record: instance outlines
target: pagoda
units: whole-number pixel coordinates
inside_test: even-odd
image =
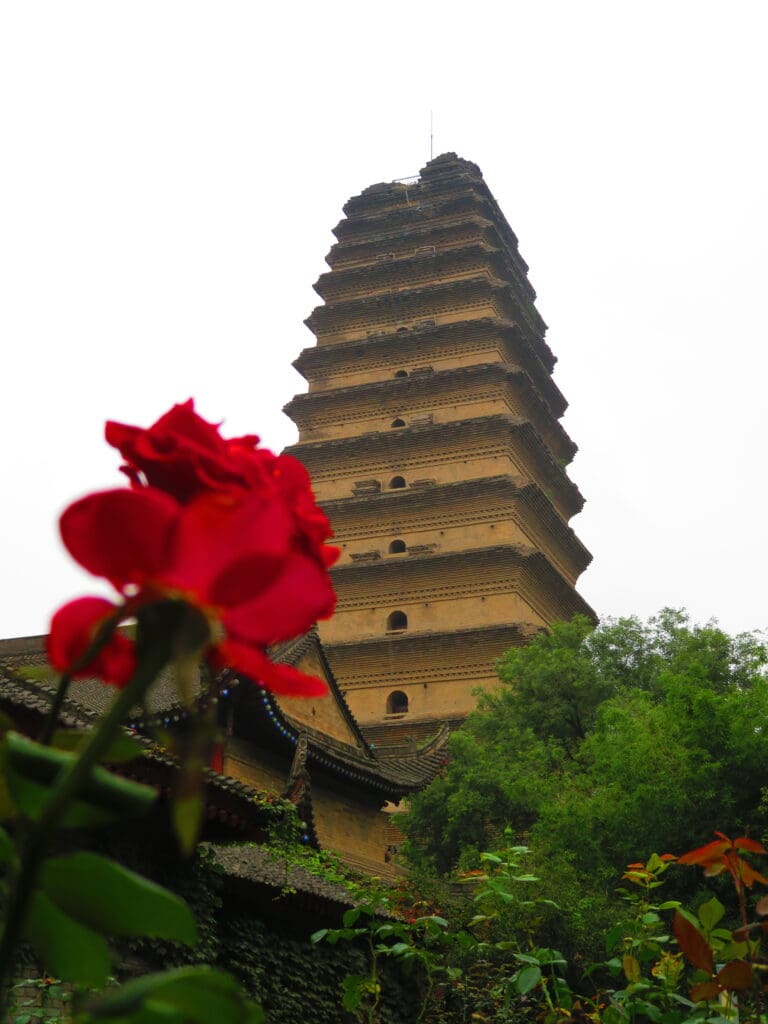
[[[324,648],[349,704],[369,740],[382,744],[421,740],[443,723],[459,722],[474,707],[474,688],[495,686],[494,662],[509,646],[524,644],[555,621],[594,613],[574,589],[591,557],[568,524],[584,500],[565,470],[577,449],[559,422],[567,404],[551,375],[555,364],[515,236],[476,165],[449,152],[430,161],[416,178],[373,185],[346,203],[325,272],[314,286],[323,301],[305,322],[317,339],[293,364],[309,383],[308,393],[296,396],[285,408],[301,434],[291,450],[311,472],[318,500],[330,517],[343,556],[332,571],[339,598],[335,617],[320,627]]]

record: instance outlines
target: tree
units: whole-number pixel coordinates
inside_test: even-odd
[[[471,843],[486,847],[505,825],[530,833],[530,844],[539,860],[563,860],[592,881],[614,879],[626,863],[655,851],[679,852],[705,840],[714,828],[759,834],[768,824],[760,793],[768,776],[768,687],[765,646],[753,635],[728,636],[713,623],[692,626],[684,612],[666,609],[646,623],[634,618],[607,621],[595,630],[583,617],[556,625],[525,648],[511,650],[499,661],[500,688],[480,698],[479,706],[451,741],[451,760],[441,778],[414,799],[405,824],[413,848],[442,872],[456,863]]]

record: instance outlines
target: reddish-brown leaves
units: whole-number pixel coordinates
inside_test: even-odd
[[[712,951],[705,938],[694,925],[677,910],[674,917],[673,926],[674,933],[680,948],[690,962],[696,967],[710,974],[714,974],[714,961]]]

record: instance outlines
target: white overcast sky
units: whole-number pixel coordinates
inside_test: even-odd
[[[8,0],[0,6],[0,299],[2,459],[0,637],[43,632],[58,603],[95,588],[61,552],[54,525],[58,513],[74,496],[119,483],[117,455],[101,439],[105,418],[147,425],[171,404],[194,395],[204,416],[226,420],[226,433],[257,432],[277,450],[297,437],[280,408],[305,385],[290,363],[314,339],[301,322],[319,301],[312,290],[346,199],[372,183],[416,173],[429,156],[429,111],[434,110],[435,154],[449,150],[478,163],[519,238],[558,363],[555,379],[571,404],[564,423],[581,450],[570,470],[588,503],[572,524],[595,557],[579,588],[600,614],[650,614],[665,605],[686,606],[698,621],[714,616],[732,632],[767,627],[766,432],[768,221],[768,7],[764,1],[508,2],[312,3]]]

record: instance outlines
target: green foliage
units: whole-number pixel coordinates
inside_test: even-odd
[[[596,659],[584,655],[593,626],[584,616],[577,616],[570,622],[554,624],[550,633],[542,633],[527,648],[511,648],[499,661],[497,667],[500,679],[508,686],[497,694],[487,694],[481,699],[480,707],[490,712],[507,707],[524,727],[530,730],[537,739],[559,747],[564,755],[572,758],[594,722],[597,707],[617,690],[617,679],[601,671]]]
[[[419,967],[425,980],[420,1011],[415,1019],[420,1022],[426,1013],[437,976],[449,970],[440,954],[449,922],[435,914],[407,919],[396,916],[392,894],[369,884],[364,898],[358,899],[357,905],[344,913],[341,928],[317,930],[310,938],[313,943],[325,942],[332,945],[342,942],[355,942],[365,945],[367,953],[367,970],[365,974],[349,973],[342,980],[342,1006],[369,1024],[377,1024],[383,988],[381,972],[383,961],[388,958],[411,968]]]
[[[0,761],[12,806],[8,811],[9,815],[16,813],[35,821],[40,819],[51,801],[55,784],[64,770],[72,767],[77,760],[77,753],[44,746],[13,731],[7,731],[0,749]],[[86,827],[108,823],[122,816],[145,814],[158,797],[154,788],[121,778],[101,767],[94,767],[78,798],[71,801],[61,815],[61,825],[65,827]]]
[[[76,1024],[209,1024],[214,1021],[218,1024],[263,1024],[264,1016],[261,1010],[245,998],[239,987],[229,975],[205,966],[180,969],[147,975],[88,1001],[75,1015]]]
[[[422,973],[422,1010],[417,1019],[427,1024],[461,1024],[494,1020],[494,1024],[633,1024],[734,1024],[738,1020],[764,1022],[764,976],[768,962],[760,947],[768,911],[768,897],[759,898],[753,907],[756,919],[750,921],[747,894],[754,884],[768,882],[746,858],[767,853],[761,844],[746,837],[731,841],[726,835],[679,858],[679,863],[702,866],[708,876],[723,874],[734,884],[722,892],[726,903],[707,893],[693,910],[684,908],[678,899],[659,899],[658,892],[671,869],[678,884],[683,877],[672,854],[653,855],[645,862],[631,863],[623,875],[622,910],[600,942],[600,960],[570,964],[559,948],[544,944],[535,911],[543,902],[531,896],[539,879],[527,869],[528,850],[515,844],[511,830],[505,830],[506,847],[479,856],[483,868],[462,874],[462,884],[472,892],[473,917],[463,922],[432,917],[430,930],[419,931],[419,922],[406,914],[406,923],[381,918],[373,901],[346,912],[342,928],[322,930],[312,938],[335,945],[346,942],[369,943],[371,971],[350,972],[342,982],[343,1006],[370,1024],[379,1023],[379,1002],[386,989],[377,970],[377,958],[405,954],[427,970]],[[562,909],[545,904],[558,915]]]
[[[11,1024],[60,1024],[71,1019],[67,1005],[71,998],[71,993],[66,990],[57,979],[47,977],[27,978],[15,984],[12,988],[8,1019]]]
[[[90,852],[80,852],[65,856],[50,858],[43,864],[40,882],[42,890],[64,911],[88,926],[106,934],[117,936],[146,935],[194,945],[197,940],[197,931],[193,914],[183,900],[140,875],[130,871],[108,858]]]
[[[594,630],[584,618],[557,625],[524,648],[510,650],[499,662],[500,689],[481,697],[478,709],[451,739],[449,765],[441,777],[414,799],[405,822],[411,859],[445,872],[468,857],[466,836],[487,850],[506,822],[529,837],[545,894],[557,899],[555,876],[574,874],[594,904],[610,902],[610,880],[638,849],[687,849],[726,819],[735,829],[760,833],[768,826],[767,808],[761,805],[761,787],[768,776],[768,738],[758,724],[768,717],[768,686],[765,647],[752,635],[730,637],[713,624],[693,626],[683,612],[666,610],[644,624],[636,619],[609,620]]]
[[[365,944],[342,942],[333,945],[323,942],[314,945],[255,917],[252,911],[229,912],[222,920],[221,952],[222,960],[250,994],[258,999],[264,1008],[268,1021],[283,1024],[343,1024],[355,1019],[342,1009],[344,979],[348,976],[369,976],[370,967]],[[418,995],[414,979],[403,970],[400,963],[384,958],[378,962],[381,991],[377,1012],[382,1024],[414,1024],[414,1006],[418,1006]]]
[[[39,891],[34,894],[26,924],[27,934],[47,970],[67,981],[93,988],[104,986],[110,974],[111,960],[106,942],[101,935],[67,915],[44,893]]]
[[[158,798],[154,788],[123,779],[103,767],[104,760],[131,760],[141,749],[120,734],[121,724],[173,653],[176,603],[171,602],[169,615],[157,613],[155,643],[146,638],[134,675],[95,728],[87,733],[68,735],[56,731],[56,709],[62,705],[69,679],[63,675],[40,743],[16,733],[7,720],[0,722],[4,734],[0,746],[0,817],[10,828],[0,830],[0,861],[5,869],[0,880],[3,916],[0,938],[0,1016],[5,1020],[10,995],[8,981],[13,977],[21,939],[29,940],[45,970],[79,989],[104,990],[114,969],[110,941],[117,936],[195,944],[198,937],[194,916],[181,898],[103,855],[85,851],[51,855],[51,848],[61,842],[58,830],[101,826],[146,814]],[[209,968],[196,968],[185,973],[162,973],[97,996],[85,1007],[79,1003],[73,1020],[87,1024],[187,1024],[215,1019],[227,1024],[262,1024],[262,1013],[227,975]],[[194,843],[195,822],[184,822],[188,848]],[[25,1019],[42,1019],[43,1007],[32,1006]]]

